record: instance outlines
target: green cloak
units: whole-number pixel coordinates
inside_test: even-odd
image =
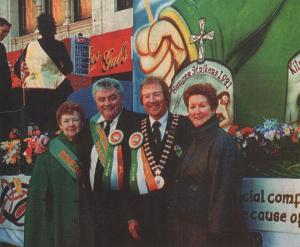
[[[24,247],[92,247],[94,242],[93,231],[86,191],[86,187],[79,177],[75,178],[70,175],[67,171],[54,157],[50,152],[46,152],[38,157],[35,163],[30,183],[29,194],[27,201],[25,220]],[[75,142],[69,142],[63,134],[56,136],[75,154],[80,158],[80,146]]]

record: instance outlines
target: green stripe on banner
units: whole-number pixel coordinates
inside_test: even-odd
[[[113,164],[113,156],[115,147],[114,147],[110,145],[108,147],[106,159],[107,161],[105,165],[104,164],[103,181],[104,188],[107,188],[105,189],[110,190],[110,183],[112,170]]]
[[[136,194],[140,194],[139,192],[137,180],[137,172],[138,162],[137,157],[138,149],[133,149],[135,150],[131,150],[131,160],[130,177],[130,188],[132,192]]]
[[[96,122],[92,121],[90,121],[90,129],[92,134],[92,138],[96,148],[96,150],[98,154],[99,158],[102,164],[103,162],[104,164],[103,160],[100,159],[100,154],[98,153],[100,150],[98,150],[96,143],[99,143],[100,145],[101,151],[102,154],[103,152],[106,156],[106,150],[102,142],[99,134],[98,133],[97,129]],[[102,165],[104,165],[103,163]]]

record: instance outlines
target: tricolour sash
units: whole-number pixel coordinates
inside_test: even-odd
[[[100,124],[97,123],[97,121],[100,117],[100,114],[98,113],[90,119],[90,128],[92,136],[93,141],[99,158],[102,165],[104,166],[106,163],[106,157],[108,146],[108,140],[104,131],[100,125]]]
[[[157,190],[158,188],[153,175],[148,161],[145,155],[143,145],[143,134],[139,132],[135,132],[130,136],[129,141],[129,145],[131,149],[131,157],[130,180],[130,188],[133,193],[142,195],[149,193],[149,191]]]
[[[122,190],[123,187],[124,171],[122,148],[121,144],[124,138],[124,133],[120,130],[115,130],[111,132],[108,139],[103,129],[97,121],[100,117],[99,113],[91,118],[90,123],[90,127],[94,144],[100,161],[104,168],[102,183],[106,190]]]
[[[163,188],[165,184],[165,180],[162,174],[168,159],[174,146],[175,135],[175,131],[177,127],[179,119],[178,115],[173,114],[170,120],[170,123],[166,132],[166,136],[164,146],[162,150],[160,158],[157,161],[152,152],[150,145],[150,141],[149,137],[150,133],[147,129],[147,117],[141,121],[141,132],[136,132],[131,135],[129,139],[129,145],[131,148],[131,158],[130,181],[130,188],[133,193],[143,195],[141,194],[146,194],[153,190],[158,190]]]
[[[28,44],[26,54],[25,61],[28,67],[29,75],[25,78],[24,87],[29,88],[42,88],[55,89],[65,80],[65,75],[61,73],[57,66],[42,48],[37,40]]]
[[[104,167],[103,179],[103,183],[104,187],[108,190],[122,190],[123,186],[124,168],[121,143],[124,139],[124,135],[122,131],[120,130],[113,130],[115,131],[111,132],[108,138],[109,145],[107,151],[106,159],[106,163]]]
[[[76,178],[80,177],[82,173],[81,168],[81,164],[77,157],[72,150],[65,145],[60,139],[56,137],[56,138],[52,139],[50,143],[49,144],[49,151],[53,156],[62,166],[72,177],[76,179]]]

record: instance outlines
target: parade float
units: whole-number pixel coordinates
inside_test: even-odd
[[[241,3],[237,1],[199,0],[190,2],[174,0],[163,0],[157,1],[133,0],[134,15],[133,52],[133,110],[143,112],[139,97],[139,87],[144,78],[149,75],[161,77],[169,84],[171,95],[170,111],[181,114],[186,114],[182,99],[182,92],[189,86],[195,83],[210,82],[215,86],[220,97],[218,113],[223,121],[222,125],[236,140],[241,151],[244,162],[244,175],[241,199],[243,203],[244,215],[249,229],[253,234],[253,240],[257,246],[286,246],[287,241],[292,246],[298,246],[300,239],[300,129],[299,125],[300,65],[299,43],[295,42],[300,34],[298,26],[300,6],[296,0],[287,1],[281,0],[254,0]],[[30,171],[33,165],[29,161],[34,158],[34,143],[40,138],[31,136],[20,139],[14,136],[1,144],[1,171],[5,171],[1,179],[1,203],[0,224],[10,242],[21,246],[23,238],[23,229],[26,198]],[[96,62],[97,54],[90,58],[90,66]],[[20,172],[19,177],[9,176],[16,171]]]
[[[287,240],[291,246],[297,246],[300,239],[299,216],[300,154],[299,133],[300,63],[299,46],[293,41],[300,33],[295,22],[300,20],[296,10],[300,7],[297,1],[245,1],[241,3],[237,1],[216,1],[201,0],[189,2],[183,1],[143,1],[135,0],[134,5],[134,39],[133,68],[134,80],[134,109],[138,111],[143,110],[139,103],[138,92],[139,86],[145,77],[150,75],[162,77],[168,84],[171,94],[170,112],[186,115],[186,111],[182,97],[184,90],[192,84],[209,82],[217,89],[219,104],[216,113],[220,120],[220,126],[227,130],[236,140],[244,161],[244,174],[241,196],[245,218],[255,246],[286,246]]]

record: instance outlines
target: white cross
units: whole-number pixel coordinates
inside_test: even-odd
[[[191,44],[196,42],[199,41],[199,50],[198,59],[200,62],[204,61],[205,58],[204,53],[204,41],[207,40],[213,40],[214,36],[214,31],[210,31],[209,33],[205,33],[205,30],[204,30],[206,19],[204,18],[199,20],[200,32],[198,35],[191,35],[190,38],[190,42]]]

